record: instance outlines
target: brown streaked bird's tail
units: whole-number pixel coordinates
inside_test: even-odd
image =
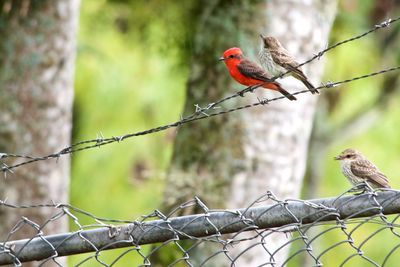
[[[384,174],[379,171],[378,172],[376,176],[380,178],[379,179],[375,179],[372,181],[377,183],[375,184],[379,187],[377,188],[384,188],[391,189],[391,185],[390,187],[389,182],[387,178]]]
[[[294,71],[293,69],[292,75],[303,83],[309,90],[312,94],[319,94],[318,90],[309,82],[307,78],[301,70],[297,69],[295,69]]]
[[[287,98],[292,101],[295,100],[297,100],[297,98],[288,92],[286,90],[279,86],[279,88],[277,90],[283,95]]]
[[[302,83],[309,89],[312,94],[319,94],[318,90],[316,89],[315,88],[307,79],[301,79]]]

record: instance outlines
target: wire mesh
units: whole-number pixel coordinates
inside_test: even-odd
[[[0,240],[0,265],[11,264],[17,267],[28,261],[39,261],[39,266],[51,262],[59,264],[58,257],[85,253],[75,266],[116,266],[121,259],[131,254],[135,254],[130,266],[149,266],[154,264],[153,259],[156,254],[169,255],[169,261],[162,264],[172,266],[246,266],[246,253],[256,249],[262,256],[263,262],[259,262],[256,266],[299,266],[300,254],[315,266],[345,266],[392,266],[400,257],[398,250],[400,246],[399,224],[400,210],[400,191],[393,190],[377,191],[367,191],[356,195],[349,194],[354,188],[337,197],[311,200],[290,199],[280,200],[271,192],[267,192],[251,203],[246,208],[230,210],[211,210],[197,197],[178,206],[166,215],[157,210],[137,220],[129,221],[100,218],[70,205],[62,204],[29,205],[25,206],[11,204],[6,201],[0,201],[0,211],[6,209],[22,210],[41,209],[49,209],[52,215],[45,221],[41,223],[22,215],[13,225],[1,225],[8,228],[8,235]],[[46,236],[46,229],[52,224],[67,217],[70,221],[72,232]],[[194,206],[203,211],[197,215],[175,216]],[[24,239],[14,240],[14,236],[25,228],[30,228],[33,232]],[[281,242],[279,246],[269,246],[269,239],[280,238]],[[103,256],[109,250],[118,250],[113,258]],[[246,245],[244,249],[237,251],[237,244]],[[377,246],[381,250],[377,256]]]

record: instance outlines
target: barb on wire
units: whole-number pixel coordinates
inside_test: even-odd
[[[102,146],[116,142],[120,142],[128,138],[150,134],[166,130],[167,129],[180,126],[187,123],[225,114],[244,109],[261,105],[265,105],[271,102],[286,98],[282,96],[269,99],[258,99],[258,102],[214,113],[206,113],[220,108],[220,104],[249,92],[253,92],[264,84],[259,85],[248,87],[234,94],[221,99],[215,102],[210,103],[203,107],[197,104],[195,106],[195,111],[191,114],[182,118],[175,122],[146,130],[108,138],[104,138],[101,133],[94,139],[81,141],[64,148],[61,151],[44,156],[36,156],[23,155],[4,153],[0,153],[0,159],[11,158],[19,158],[27,160],[13,165],[8,166],[3,163],[1,170],[4,174],[18,167],[40,161],[53,159],[57,159],[63,155],[70,154],[77,152]],[[385,28],[400,20],[400,16],[396,18],[386,20],[381,23],[376,25],[371,29],[361,34],[342,41],[328,47],[314,55],[315,56],[297,66],[300,67],[322,57],[327,52],[341,45],[361,38],[380,29]],[[317,90],[335,87],[345,83],[385,73],[391,71],[398,70],[400,66],[380,71],[341,81],[335,82],[329,81],[316,88]],[[281,74],[272,78],[273,81],[291,72],[289,70]],[[294,95],[310,92],[307,89],[291,93]]]

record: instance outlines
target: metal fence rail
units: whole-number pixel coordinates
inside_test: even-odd
[[[213,259],[224,254],[226,265],[239,266],[235,264],[242,254],[256,246],[263,246],[266,258],[265,266],[280,266],[291,262],[297,254],[306,253],[314,266],[322,266],[324,255],[338,246],[344,244],[350,247],[353,252],[336,264],[328,266],[339,266],[356,257],[360,258],[375,266],[384,266],[391,257],[400,258],[395,252],[400,245],[400,236],[396,231],[400,226],[396,222],[399,215],[394,216],[390,222],[385,215],[400,213],[400,191],[389,190],[376,192],[372,191],[357,195],[344,194],[338,197],[310,200],[289,199],[282,201],[269,192],[259,198],[244,209],[228,210],[210,210],[196,197],[173,210],[168,216],[158,211],[146,216],[140,221],[122,221],[102,219],[68,205],[57,205],[17,206],[4,202],[0,202],[0,209],[54,209],[54,215],[41,225],[25,217],[10,229],[10,233],[6,240],[0,240],[0,265],[11,264],[18,266],[23,262],[36,260],[42,263],[53,261],[57,263],[57,257],[89,252],[93,252],[80,264],[85,264],[86,260],[94,259],[104,266],[110,266],[118,262],[119,257],[109,264],[102,262],[98,257],[102,251],[125,247],[130,248],[119,256],[135,252],[142,258],[142,264],[151,265],[150,257],[159,249],[172,244],[181,251],[181,258],[176,259],[170,265],[185,263],[185,266],[195,266],[207,263],[212,265]],[[392,244],[384,258],[373,260],[361,249],[384,229],[389,231]],[[73,232],[54,235],[44,235],[45,226],[65,216],[71,218],[78,230]],[[191,261],[191,254],[196,252],[199,243],[219,244],[211,254],[203,258],[203,262]],[[315,245],[330,232],[338,228],[346,239],[338,241],[329,240],[325,248]],[[279,248],[269,248],[264,238],[282,233],[286,234],[286,242]],[[22,240],[12,240],[15,232],[27,225],[35,230],[35,234]],[[355,238],[357,229],[365,225],[379,225],[378,229],[371,230],[356,244]],[[175,216],[179,211],[194,206],[202,209],[204,213],[185,216]],[[284,247],[295,247],[294,242],[302,240],[302,246],[294,248],[285,258],[279,258],[277,252]],[[248,248],[235,255],[231,249],[234,244],[252,240]],[[81,225],[77,216],[88,216],[95,220],[95,224]],[[194,240],[193,246],[184,248],[184,240]],[[156,250],[144,249],[146,244],[155,244]],[[251,236],[242,237],[245,232]],[[347,229],[351,225],[353,230]]]

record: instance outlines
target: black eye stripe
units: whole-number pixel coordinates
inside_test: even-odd
[[[241,54],[231,54],[233,55],[226,56],[225,59],[229,59],[236,58],[240,59],[242,56]]]

